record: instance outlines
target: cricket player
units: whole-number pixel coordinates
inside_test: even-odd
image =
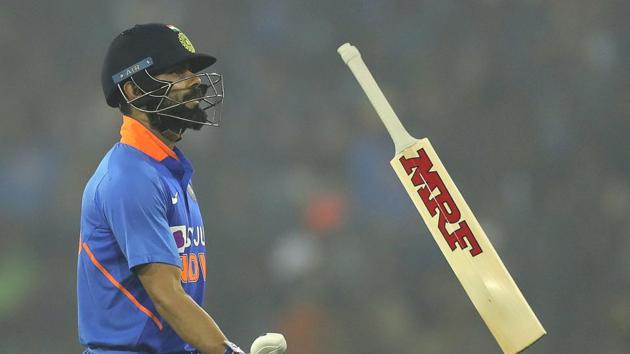
[[[87,354],[162,353],[171,354],[196,353],[223,354],[244,353],[229,341],[212,318],[202,307],[206,275],[206,237],[200,210],[192,186],[193,167],[176,145],[186,131],[219,125],[218,108],[223,99],[223,82],[220,74],[202,72],[216,61],[214,57],[199,53],[184,33],[174,26],[159,24],[143,24],[126,30],[116,37],[109,47],[103,64],[101,80],[107,104],[120,110],[123,114],[120,140],[104,157],[85,187],[82,200],[77,285],[79,338]],[[278,353],[284,352],[286,343],[280,334],[273,338],[285,343]]]

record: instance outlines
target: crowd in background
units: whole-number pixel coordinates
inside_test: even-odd
[[[187,133],[180,146],[195,166],[193,181],[205,221],[208,260],[206,308],[232,340],[246,348],[254,337],[266,331],[282,331],[287,337],[291,354],[358,353],[495,353],[499,349],[465,294],[389,166],[394,146],[353,77],[337,55],[336,48],[348,40],[357,46],[409,131],[416,137],[428,137],[549,334],[530,353],[627,353],[630,349],[630,141],[630,40],[629,3],[618,0],[349,1],[183,2],[155,1],[45,2],[1,0],[0,17],[1,78],[0,191],[0,353],[78,353],[75,288],[81,193],[97,164],[118,137],[120,113],[107,107],[100,86],[100,68],[106,48],[115,35],[135,23],[158,22],[175,24],[187,34],[199,52],[214,54],[220,61],[212,68],[226,77],[222,127]]]

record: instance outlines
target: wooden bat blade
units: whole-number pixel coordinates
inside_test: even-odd
[[[396,155],[391,161],[392,166],[422,217],[443,254],[469,297],[500,346],[505,353],[517,353],[525,349],[547,333],[546,332],[502,262],[500,258],[438,157],[428,139],[425,138]]]

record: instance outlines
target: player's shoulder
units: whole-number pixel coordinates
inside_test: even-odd
[[[107,169],[110,175],[119,174],[127,178],[131,178],[135,177],[140,178],[154,178],[160,176],[159,162],[142,152],[131,146],[121,143],[116,143],[112,149],[110,155],[107,165]]]
[[[112,187],[125,190],[133,189],[160,188],[162,185],[161,176],[163,172],[158,162],[140,151],[126,144],[117,143],[110,152],[104,167],[106,171],[102,184],[103,188]]]

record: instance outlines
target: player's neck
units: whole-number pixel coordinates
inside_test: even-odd
[[[150,124],[148,115],[145,113],[140,111],[136,111],[130,116],[134,119],[140,123],[149,130],[161,141],[172,150],[175,146],[176,141],[178,140],[176,134],[169,131],[165,132],[170,134],[171,132],[172,136],[168,136],[168,134],[163,134],[154,129]]]

